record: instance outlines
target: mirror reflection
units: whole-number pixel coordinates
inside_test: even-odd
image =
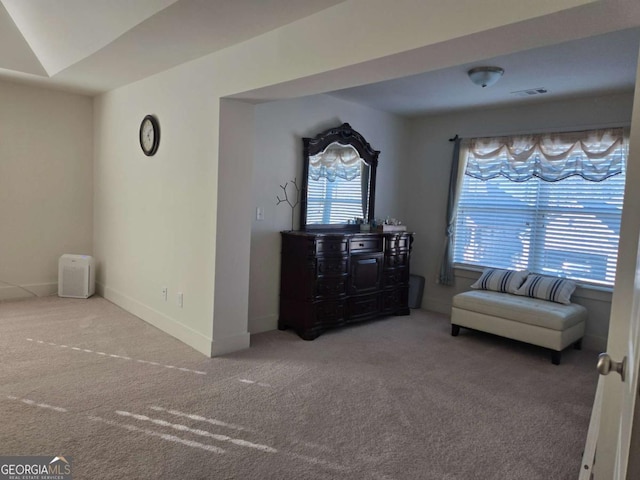
[[[353,222],[355,218],[364,219],[368,218],[370,168],[360,156],[357,150],[351,145],[344,145],[334,142],[327,147],[324,151],[308,158],[309,166],[307,184],[307,224],[340,224]]]
[[[338,127],[329,129],[312,138],[303,138],[304,170],[301,194],[301,229],[355,229],[360,227],[355,223],[369,223],[374,217],[376,170],[379,152],[373,149],[365,139],[346,122]]]

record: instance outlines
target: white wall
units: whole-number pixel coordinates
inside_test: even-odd
[[[228,182],[218,174],[231,166],[220,168],[219,162],[248,161],[246,149],[224,143],[235,142],[238,136],[220,137],[220,98],[242,93],[244,98],[291,98],[363,83],[490,57],[583,36],[581,19],[599,15],[599,23],[589,31],[598,34],[623,22],[603,6],[584,0],[546,0],[534,3],[509,0],[443,2],[437,5],[413,0],[349,0],[311,16],[255,38],[99,96],[94,101],[95,144],[94,149],[95,174],[94,213],[95,255],[99,262],[99,291],[111,300],[204,353],[226,350],[225,341],[237,348],[239,339],[246,338],[248,320],[234,303],[240,298],[249,299],[249,281],[241,274],[227,276],[216,264],[216,259],[236,257],[235,269],[249,273],[250,254],[248,241],[234,242],[234,237],[251,230],[241,225],[224,231],[218,224],[219,202],[242,207],[237,220],[247,226],[244,207],[251,195],[252,178],[233,176]],[[144,157],[139,149],[137,135],[140,120],[148,113],[157,114],[163,132],[158,153],[151,158]],[[246,114],[239,113],[223,128],[243,133],[243,141],[253,144],[253,125]],[[176,306],[175,292],[184,292],[184,308]],[[159,294],[163,285],[169,287],[169,300],[165,303]],[[233,296],[219,295],[222,281]],[[344,32],[349,33],[349,45],[345,47]],[[219,182],[225,181],[225,191],[219,191]],[[396,64],[390,56],[401,53]],[[240,256],[233,248],[247,249]],[[462,8],[467,14],[461,18],[457,13]],[[219,301],[229,304],[213,306]]]
[[[284,197],[281,185],[290,182],[287,190],[293,201],[295,190],[290,181],[296,179],[301,186],[303,164],[302,137],[313,137],[322,131],[346,122],[367,139],[374,149],[381,151],[377,173],[375,215],[380,218],[390,216],[403,219],[404,207],[402,203],[400,174],[406,164],[407,152],[407,121],[396,116],[327,95],[317,95],[298,99],[266,103],[255,107],[255,155],[252,186],[253,215],[251,238],[251,261],[249,299],[249,332],[256,333],[277,328],[278,313],[281,230],[291,230],[291,208],[285,203],[277,205],[277,196]],[[255,219],[255,210],[258,206],[265,210],[265,218],[262,222]],[[295,229],[299,227],[300,209],[298,205],[295,210]]]
[[[208,75],[199,75],[189,68],[179,68],[97,97],[94,102],[95,117],[94,190],[95,254],[98,261],[98,290],[103,296],[209,356],[212,346],[215,251],[215,223],[217,208],[217,149],[219,100],[208,94]],[[159,121],[161,134],[158,152],[152,157],[145,156],[139,145],[138,133],[140,123],[146,114],[155,114]],[[183,293],[183,307],[177,305],[177,292]],[[167,301],[160,295],[163,287],[169,288]]]
[[[59,256],[65,253],[92,254],[92,100],[87,97],[5,82],[0,82],[0,299],[50,295],[57,291],[57,264]]]
[[[447,140],[457,134],[462,138],[535,132],[576,130],[609,126],[629,125],[634,96],[630,93],[506,108],[469,111],[414,119],[411,123],[411,174],[406,177],[407,190],[410,196],[408,211],[408,225],[417,232],[412,258],[412,272],[426,277],[423,308],[446,313],[450,311],[452,296],[461,291],[465,291],[478,276],[475,272],[457,271],[456,286],[449,287],[436,284],[444,238],[447,197],[452,150],[452,143]],[[586,344],[591,348],[604,349],[608,332],[611,294],[579,288],[574,297],[575,302],[585,305],[589,310]]]
[[[223,98],[221,102],[220,119],[220,137],[227,140],[220,144],[220,159],[218,175],[218,196],[215,274],[214,318],[225,320],[213,323],[212,355],[218,355],[248,347],[250,339],[247,329],[248,310],[249,266],[247,255],[251,242],[251,195],[234,196],[234,188],[252,178],[254,148],[251,138],[244,130],[235,127],[239,124],[252,125],[254,120],[254,109],[252,105]]]

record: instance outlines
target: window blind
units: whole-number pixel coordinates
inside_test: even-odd
[[[349,181],[337,176],[333,182],[324,177],[320,177],[317,181],[310,177],[308,181],[307,220],[308,224],[326,224],[345,223],[357,217],[363,218],[362,199],[362,189],[359,172],[356,178]]]
[[[599,285],[613,286],[615,274],[625,180],[624,167],[621,173],[598,182],[589,181],[577,175],[555,182],[543,181],[536,177],[523,182],[514,182],[502,176],[483,181],[464,174],[459,198],[454,239],[454,263],[485,267],[527,269],[533,272],[570,278]]]

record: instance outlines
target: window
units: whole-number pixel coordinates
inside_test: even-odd
[[[514,166],[513,149],[504,148],[496,155],[490,155],[483,159],[482,151],[472,146],[465,152],[467,162],[459,195],[454,240],[454,262],[458,264],[487,267],[527,269],[533,272],[564,277],[604,286],[614,285],[624,188],[627,147],[623,137],[614,135],[597,146],[598,154],[586,147],[585,141],[579,146],[557,150],[555,157],[562,151],[566,153],[559,163],[557,159],[550,174],[549,166],[531,167],[536,163],[544,163],[548,149],[541,148],[526,159],[527,168],[522,161]],[[528,146],[527,153],[535,147]]]

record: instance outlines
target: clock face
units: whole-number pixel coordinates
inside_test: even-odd
[[[155,154],[158,148],[159,140],[159,126],[157,121],[153,116],[147,115],[143,120],[140,127],[139,136],[140,144],[143,151],[148,157]]]

